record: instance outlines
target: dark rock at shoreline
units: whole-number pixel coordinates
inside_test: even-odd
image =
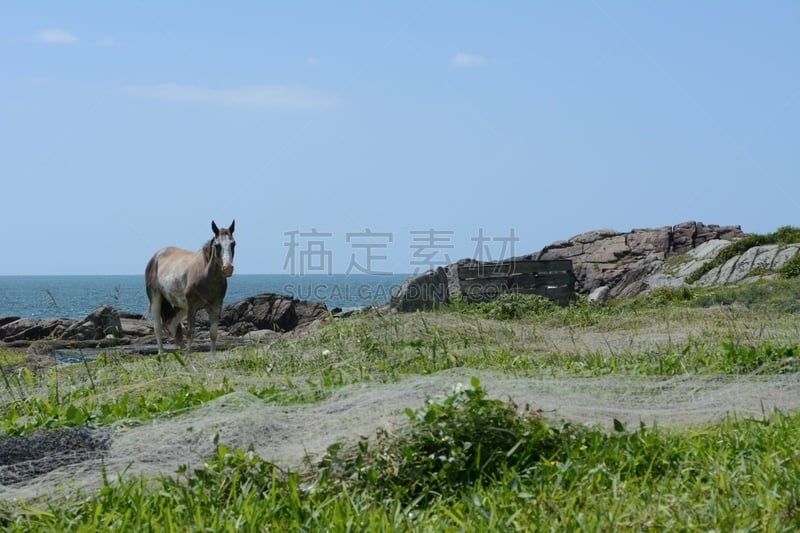
[[[154,344],[153,322],[139,314],[120,312],[107,304],[97,308],[83,319],[56,318],[52,319],[36,319],[13,317],[0,317],[0,344],[13,348],[29,348],[34,345],[38,346],[31,355],[42,357],[57,350],[98,348],[133,344],[142,346]],[[268,330],[278,332],[303,331],[309,329],[329,315],[326,305],[321,302],[299,300],[289,296],[271,293],[265,293],[240,300],[224,307],[221,318],[219,334],[221,341],[234,344],[244,342],[244,336],[252,332]],[[209,317],[204,310],[197,314],[196,341],[192,348],[202,351],[208,338]]]
[[[395,290],[391,297],[390,306],[395,309],[406,312],[430,309],[447,302],[449,298],[449,292],[448,288],[450,284],[448,273],[443,267],[438,268],[407,279]]]
[[[65,339],[88,340],[99,340],[110,336],[114,338],[122,337],[123,331],[119,312],[110,305],[102,305],[94,310],[82,321],[74,323],[61,334],[61,337]]]
[[[38,320],[27,318],[20,318],[0,326],[0,340],[9,343],[17,341],[31,341],[51,337],[59,337],[77,321],[73,319],[59,318],[54,318]]]
[[[2,327],[12,322],[19,320],[22,317],[16,316],[0,316],[0,327]]]
[[[250,332],[262,330],[270,330],[280,332],[285,332],[305,329],[325,318],[328,313],[326,305],[322,302],[298,300],[290,296],[271,293],[264,293],[232,303],[224,307],[220,321],[220,326],[230,334],[236,336],[242,336]],[[198,314],[198,324],[205,328],[209,326],[207,315],[204,311]]]
[[[295,312],[298,318],[297,323],[293,331],[304,331],[314,326],[326,318],[329,314],[326,304],[322,302],[307,300],[295,300]]]

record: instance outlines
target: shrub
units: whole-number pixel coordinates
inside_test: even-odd
[[[688,277],[686,281],[691,284],[697,281],[704,275],[716,267],[722,265],[730,259],[745,252],[749,249],[758,246],[772,244],[791,244],[800,242],[800,228],[789,226],[782,226],[772,233],[766,234],[750,234],[738,240],[733,241],[731,245],[724,249],[713,259],[707,262]]]
[[[800,253],[797,253],[782,266],[779,270],[779,274],[783,277],[788,279],[800,276]]]
[[[691,288],[685,285],[674,287],[666,286],[657,288],[648,293],[644,298],[655,305],[665,305],[677,302],[682,302],[691,301],[694,297],[694,293]]]
[[[558,433],[537,413],[519,414],[513,404],[493,399],[488,399],[477,378],[472,378],[472,387],[456,386],[451,395],[441,399],[429,400],[426,406],[417,410],[406,409],[411,424],[408,434],[397,440],[382,439],[375,450],[370,449],[366,440],[361,442],[354,457],[343,457],[339,444],[332,446],[320,465],[320,483],[337,478],[355,483],[386,498],[401,498],[406,505],[412,501],[426,503],[435,495],[449,494],[471,486],[478,481],[489,482],[508,468],[522,469],[543,458],[548,458],[561,448]]]
[[[556,304],[548,298],[540,295],[533,294],[505,293],[494,300],[472,304],[466,304],[461,308],[464,312],[481,315],[491,319],[500,320],[515,320],[529,317],[546,315],[557,308]]]

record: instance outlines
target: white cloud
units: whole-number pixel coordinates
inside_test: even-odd
[[[336,106],[339,102],[338,97],[321,92],[308,89],[281,85],[272,85],[248,87],[235,89],[217,89],[168,83],[147,87],[134,87],[127,89],[133,94],[163,100],[230,105],[239,107],[296,109],[307,108],[324,108]]]
[[[76,36],[69,32],[59,28],[48,28],[37,32],[35,36],[37,40],[47,44],[57,44],[55,45],[72,44],[77,43],[79,39]]]
[[[479,67],[485,65],[487,62],[483,56],[460,52],[451,57],[451,66],[457,68],[466,68]]]

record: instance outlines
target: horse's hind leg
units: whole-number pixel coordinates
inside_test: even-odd
[[[195,320],[196,310],[191,308],[187,311],[187,353],[191,351],[193,341],[195,332]]]
[[[153,317],[154,325],[154,331],[158,348],[158,352],[161,353],[162,351],[163,324],[162,320],[161,307],[162,302],[160,293],[154,294],[150,303],[150,311]]]
[[[175,314],[174,315],[170,322],[170,330],[179,349],[184,349],[184,329],[182,323],[186,315],[186,310],[179,308],[173,306]]]
[[[183,326],[179,320],[175,319],[174,322],[174,332],[173,336],[176,344],[179,349],[184,349],[184,337]]]
[[[182,325],[183,315],[179,310],[169,321],[168,327],[170,334],[175,340],[176,345],[180,349],[184,349],[184,329]]]

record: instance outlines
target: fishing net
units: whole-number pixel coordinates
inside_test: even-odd
[[[775,410],[791,410],[800,407],[800,374],[761,376],[687,376],[666,378],[617,376],[585,378],[519,378],[496,372],[455,369],[424,376],[413,376],[395,383],[363,383],[337,389],[327,400],[311,405],[275,406],[245,392],[233,392],[176,416],[136,425],[131,420],[99,432],[81,428],[40,431],[27,436],[8,437],[0,443],[0,498],[50,497],[82,490],[92,491],[105,482],[115,482],[117,476],[140,475],[148,476],[173,475],[182,464],[196,469],[214,452],[218,443],[231,447],[252,448],[259,456],[285,469],[300,469],[306,460],[319,458],[330,445],[338,441],[356,442],[361,436],[373,437],[379,429],[391,433],[406,422],[405,408],[419,408],[427,398],[448,394],[457,383],[468,385],[472,376],[477,376],[490,397],[513,400],[519,406],[539,410],[554,423],[568,421],[613,428],[615,419],[635,430],[639,425],[680,426],[702,424],[728,417],[760,417]]]

